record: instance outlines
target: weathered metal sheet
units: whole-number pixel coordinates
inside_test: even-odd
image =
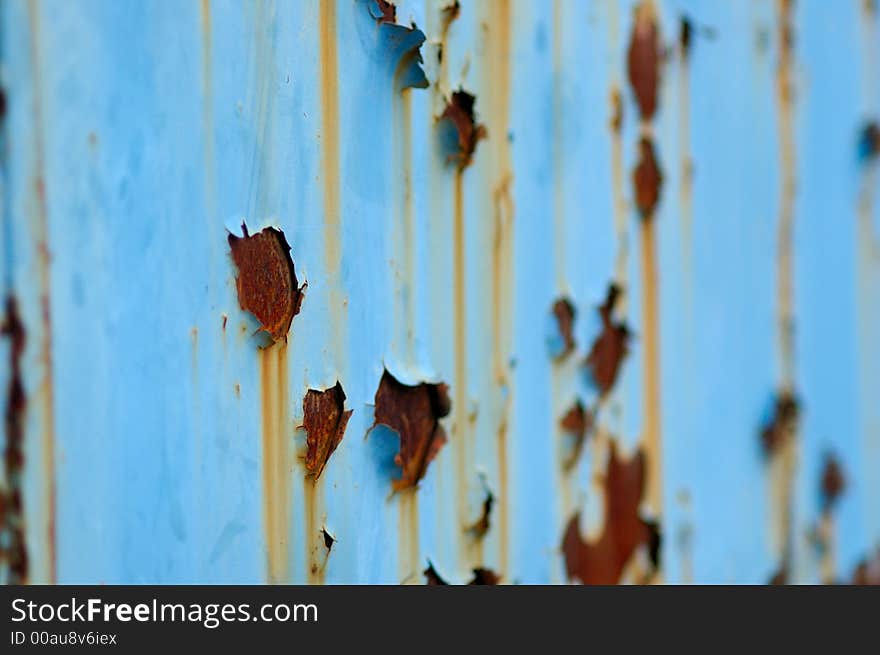
[[[191,583],[195,582],[422,583],[426,567],[448,582],[561,583],[580,578],[662,582],[850,581],[880,542],[880,210],[877,206],[877,141],[864,128],[880,118],[880,16],[872,2],[523,1],[398,2],[394,14],[370,0],[167,3],[7,0],[2,7],[2,292],[14,300],[26,339],[16,342],[7,310],[0,362],[7,453],[20,424],[24,469],[4,464],[3,499],[20,489],[22,511],[3,506],[4,576],[17,580],[8,540],[20,524],[28,557],[24,580],[78,583]],[[283,245],[256,246],[251,274],[229,245],[269,227],[282,231],[295,276],[288,276]],[[826,457],[837,460],[846,482],[838,500],[822,493]],[[304,424],[325,440],[308,461]],[[604,321],[600,309],[613,283],[621,290]],[[17,380],[26,404],[13,403]]]

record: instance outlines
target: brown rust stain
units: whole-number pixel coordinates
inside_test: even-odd
[[[470,426],[467,419],[467,390],[468,386],[467,373],[467,299],[465,287],[466,274],[463,193],[463,169],[458,168],[454,178],[453,257],[453,300],[455,304],[454,315],[454,360],[455,394],[453,428],[456,439],[454,445],[457,513],[460,527],[464,527],[468,519],[468,472],[470,468]]]
[[[293,464],[291,456],[292,427],[289,420],[288,404],[289,394],[287,344],[280,342],[259,351],[261,375],[263,470],[264,512],[265,537],[267,550],[267,578],[269,583],[289,583],[289,545],[291,510],[291,473]]]
[[[325,537],[323,527],[323,482],[310,475],[305,475],[302,480],[303,488],[303,501],[305,516],[304,526],[306,555],[306,578],[307,584],[314,585],[324,584],[329,552],[325,546]]]
[[[341,385],[337,380],[336,385],[326,390],[309,389],[303,400],[303,427],[307,436],[307,449],[305,464],[308,474],[317,480],[320,476],[330,457],[342,440],[349,419],[353,410],[344,410],[346,396]]]
[[[656,13],[652,2],[644,1],[634,9],[633,31],[627,54],[627,67],[629,79],[643,121],[648,122],[654,117],[658,103],[658,91],[660,84],[660,65],[662,57],[662,51]]]
[[[821,554],[820,567],[822,581],[827,584],[835,582],[835,532],[834,509],[846,487],[846,481],[842,467],[836,457],[831,453],[826,453],[820,478],[820,491],[822,506],[822,511],[816,531],[817,543]]]
[[[377,23],[381,24],[385,23],[390,24],[396,24],[396,6],[392,3],[385,0],[375,0],[377,6],[380,13],[380,15],[375,17]]]
[[[773,455],[786,445],[795,435],[800,412],[799,403],[796,397],[790,391],[784,391],[778,395],[774,402],[774,410],[772,415],[761,431],[761,441],[764,451],[768,455]]]
[[[859,585],[868,585],[875,586],[880,585],[880,546],[878,546],[872,555],[863,559],[857,566],[853,574],[852,580],[852,584]]]
[[[566,433],[575,439],[569,455],[563,463],[563,468],[570,471],[577,463],[587,438],[592,434],[595,424],[595,416],[593,412],[584,406],[580,399],[577,399],[561,418],[559,422],[560,428]]]
[[[552,312],[556,320],[558,332],[563,342],[563,350],[558,354],[557,359],[564,359],[575,350],[576,344],[573,331],[576,314],[576,310],[572,302],[567,298],[560,298],[555,301],[552,308]]]
[[[623,189],[624,179],[623,151],[621,134],[624,117],[624,109],[623,98],[619,88],[615,85],[610,92],[611,113],[610,126],[612,134],[611,139],[611,162],[612,196],[614,228],[617,240],[617,249],[615,263],[615,278],[619,284],[624,284],[627,277],[627,259],[629,243],[626,215],[626,200]]]
[[[593,380],[602,396],[606,395],[611,389],[615,383],[623,360],[629,352],[628,344],[631,337],[631,333],[625,322],[614,320],[614,310],[622,291],[615,283],[609,285],[605,302],[599,307],[599,311],[602,323],[602,331],[593,344],[585,363],[590,371]]]
[[[423,574],[425,577],[425,585],[433,585],[444,586],[448,584],[437,572],[432,563],[428,560],[426,569],[424,569]]]
[[[254,235],[249,235],[246,225],[242,223],[243,238],[230,233],[228,238],[233,260],[238,270],[236,284],[240,307],[253,314],[261,323],[260,330],[269,333],[274,341],[286,341],[293,317],[299,313],[304,296],[305,283],[300,287],[297,280],[289,245],[282,231],[269,227]]]
[[[875,121],[869,121],[862,128],[859,141],[860,147],[860,154],[864,161],[869,161],[876,159],[880,153],[880,125]]]
[[[618,456],[615,441],[609,443],[609,459],[604,481],[604,524],[599,538],[594,542],[585,541],[580,534],[580,514],[576,513],[570,520],[566,528],[561,546],[565,561],[566,572],[570,580],[578,579],[585,584],[619,584],[625,569],[640,546],[647,548],[654,570],[659,568],[660,535],[657,525],[642,518],[639,509],[645,484],[646,456],[641,450],[628,460]]]
[[[22,376],[22,360],[27,340],[25,328],[18,311],[18,305],[14,296],[10,295],[6,298],[1,334],[10,341],[8,369],[9,379],[5,397],[4,420],[5,440],[3,454],[5,488],[0,489],[0,562],[7,570],[7,582],[11,584],[24,584],[28,582],[29,567],[28,549],[26,539],[22,480],[25,457],[25,423],[27,411],[27,403]]]
[[[421,383],[413,386],[402,384],[387,370],[383,373],[375,398],[375,418],[373,426],[384,425],[397,433],[400,439],[400,449],[395,458],[395,464],[402,469],[400,478],[392,481],[392,489],[398,491],[416,486],[426,473],[428,465],[446,441],[446,435],[439,419],[449,414],[451,405],[446,384]]]
[[[468,530],[475,539],[482,539],[488,532],[491,526],[491,518],[493,507],[496,501],[494,494],[487,488],[486,493],[482,506],[481,513],[478,519],[469,526]]]
[[[472,580],[467,584],[472,585],[498,585],[501,581],[501,576],[492,570],[487,568],[478,567],[472,570],[473,576]]]
[[[648,221],[652,219],[659,201],[663,180],[662,172],[656,158],[653,143],[650,138],[644,136],[639,139],[639,159],[636,167],[633,172],[633,184],[636,206],[643,220]]]
[[[446,156],[449,162],[455,162],[459,170],[463,170],[470,165],[478,143],[489,135],[485,126],[477,122],[475,112],[476,96],[460,88],[452,93],[441,115],[441,121],[448,121],[455,129],[457,137],[457,149]]]

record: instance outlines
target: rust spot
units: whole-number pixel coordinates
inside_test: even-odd
[[[870,161],[876,158],[880,153],[880,125],[875,121],[870,121],[862,128],[859,140],[859,155],[861,160],[866,161]]]
[[[592,378],[602,396],[606,395],[614,385],[623,359],[628,353],[628,344],[631,334],[625,322],[615,322],[613,315],[614,307],[621,291],[617,285],[613,283],[609,286],[605,302],[599,307],[599,311],[602,323],[602,331],[594,342],[586,361],[586,366],[590,369]]]
[[[682,56],[686,60],[690,54],[690,50],[693,34],[693,24],[687,16],[680,16],[679,43]]]
[[[880,585],[880,547],[876,547],[872,556],[864,558],[858,565],[853,575],[852,583],[856,585],[869,585],[873,586]]]
[[[595,543],[584,542],[580,532],[580,514],[576,513],[569,522],[562,541],[562,547],[568,579],[578,579],[585,584],[616,584],[620,582],[623,571],[638,547],[645,546],[655,569],[659,567],[660,534],[657,524],[642,518],[638,512],[645,484],[645,456],[641,450],[631,460],[625,460],[618,456],[616,444],[611,441],[609,460],[604,482],[604,501],[605,511],[603,531]]]
[[[460,4],[459,0],[455,0],[455,1],[446,6],[441,9],[442,23],[442,29],[444,33],[448,30],[450,24],[459,16],[460,10]]]
[[[373,14],[378,24],[387,23],[392,24],[396,23],[396,8],[394,4],[385,0],[375,0],[375,4],[377,5],[378,13]]]
[[[490,518],[495,499],[494,495],[491,491],[487,489],[485,498],[482,505],[482,511],[479,519],[467,529],[476,539],[480,539],[487,534],[491,526]]]
[[[649,138],[643,136],[639,142],[639,161],[633,172],[633,181],[636,204],[642,218],[646,220],[651,218],[658,203],[663,180],[661,171],[655,156],[653,144]]]
[[[10,340],[9,359],[9,381],[7,386],[4,419],[5,436],[4,453],[4,462],[6,489],[0,490],[2,509],[0,515],[0,562],[5,562],[8,567],[7,581],[11,584],[24,584],[28,579],[28,556],[25,531],[21,478],[24,461],[24,447],[26,408],[26,399],[22,377],[22,360],[26,343],[26,331],[18,312],[18,305],[15,297],[10,295],[6,298],[5,313],[0,334]]]
[[[233,387],[236,397],[240,397],[241,390],[240,389],[240,384],[238,383],[234,383]]]
[[[782,567],[773,574],[768,582],[769,585],[776,586],[784,585],[788,584],[788,571],[786,567]]]
[[[448,121],[455,129],[457,136],[457,145],[448,156],[448,160],[457,162],[458,170],[462,170],[470,164],[477,145],[478,141],[487,137],[487,131],[484,125],[477,124],[474,111],[475,96],[462,89],[453,92],[441,116],[441,121]]]
[[[485,568],[475,568],[473,571],[474,578],[467,584],[472,585],[498,585],[502,577],[489,569]]]
[[[639,109],[643,121],[650,121],[656,112],[657,104],[657,90],[659,85],[662,51],[655,11],[649,3],[644,2],[636,8],[632,35],[627,56],[628,75]]]
[[[325,548],[327,549],[328,554],[329,554],[336,540],[326,529],[322,527],[321,532]]]
[[[559,424],[563,430],[574,437],[574,445],[570,455],[566,460],[564,464],[564,468],[568,469],[572,468],[579,458],[587,438],[592,431],[594,424],[594,414],[584,406],[579,398],[567,411],[564,416],[560,419]]]
[[[236,285],[241,308],[252,313],[262,323],[261,330],[269,333],[274,341],[285,341],[294,316],[299,313],[306,285],[298,286],[289,244],[281,231],[271,227],[266,228],[253,236],[249,235],[245,223],[242,227],[244,238],[230,233],[228,238],[233,260],[238,270]]]
[[[776,397],[773,415],[763,428],[761,432],[761,440],[765,454],[771,455],[777,451],[795,434],[799,412],[799,405],[797,400],[791,392],[783,391]]]
[[[617,87],[612,89],[611,96],[612,114],[610,124],[613,133],[619,135],[622,129],[624,114],[624,109],[622,95]]]
[[[373,426],[384,425],[397,433],[400,439],[400,448],[394,460],[396,466],[401,467],[401,477],[392,481],[392,487],[396,491],[415,486],[425,475],[428,465],[446,441],[446,435],[439,419],[448,415],[451,408],[447,384],[422,383],[412,386],[401,383],[385,369],[375,396],[375,418]]]
[[[555,301],[552,308],[553,314],[556,320],[559,335],[562,339],[563,348],[558,354],[556,358],[562,360],[575,350],[576,345],[573,333],[573,327],[576,314],[576,309],[569,299],[562,298]]]
[[[344,410],[344,403],[346,396],[338,380],[334,387],[321,391],[313,389],[308,390],[303,400],[303,410],[304,414],[303,425],[307,435],[307,450],[305,465],[308,472],[315,480],[319,478],[328,460],[343,438],[346,427],[353,410]]]
[[[449,585],[437,572],[432,563],[428,560],[428,567],[423,572],[424,577],[425,575],[427,585]]]
[[[846,487],[846,480],[841,466],[836,457],[828,452],[825,456],[821,479],[821,489],[823,505],[823,511],[827,512],[830,511],[839,499]]]
[[[226,329],[227,324],[227,320],[228,318],[226,314],[222,314],[222,330],[225,331]]]

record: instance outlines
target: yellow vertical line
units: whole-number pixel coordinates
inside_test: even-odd
[[[46,485],[43,501],[43,512],[47,547],[46,582],[53,584],[56,580],[56,489],[54,411],[54,392],[52,364],[51,281],[48,215],[44,174],[45,147],[41,95],[41,83],[42,63],[39,45],[41,31],[40,26],[39,5],[28,2],[29,21],[31,29],[31,61],[33,76],[33,104],[32,109],[34,158],[33,191],[35,195],[36,217],[31,222],[37,251],[41,314],[41,330],[40,359],[43,370],[43,376],[37,393],[42,414],[41,427],[41,448]]]

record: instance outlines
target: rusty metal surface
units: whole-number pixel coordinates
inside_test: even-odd
[[[880,211],[877,205],[880,102],[880,17],[873,1],[698,2],[694,0],[418,1],[329,0],[190,3],[8,0],[0,5],[3,329],[0,338],[0,389],[4,413],[4,463],[0,480],[0,567],[4,581],[91,583],[301,582],[313,583],[845,582],[875,578],[880,531]]]

